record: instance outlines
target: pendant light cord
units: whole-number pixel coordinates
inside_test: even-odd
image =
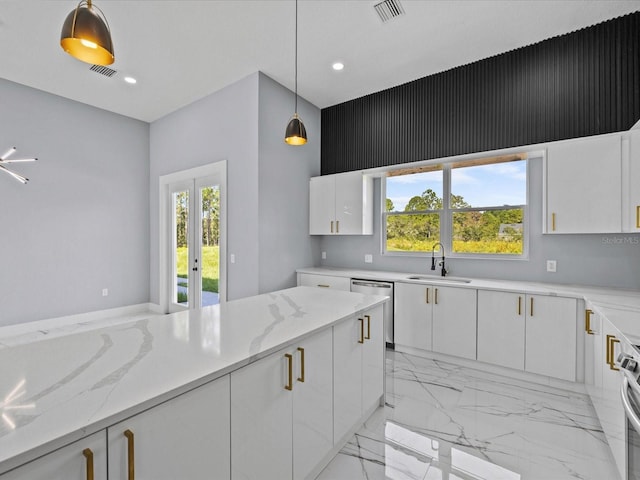
[[[297,84],[298,68],[297,64],[298,60],[298,50],[297,46],[298,38],[298,0],[296,0],[295,3],[295,106],[294,111],[297,115]]]

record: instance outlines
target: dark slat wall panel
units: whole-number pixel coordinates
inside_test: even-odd
[[[329,174],[557,140],[627,130],[640,119],[640,11],[610,21],[434,75],[322,110],[322,174]]]

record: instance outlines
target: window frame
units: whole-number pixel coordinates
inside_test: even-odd
[[[527,152],[517,152],[524,157],[519,159],[526,162],[525,205],[512,205],[458,208],[451,208],[451,171],[454,164],[467,163],[463,159],[454,159],[444,162],[440,160],[423,164],[442,165],[443,192],[442,209],[434,210],[403,212],[386,212],[387,174],[381,177],[380,219],[381,231],[381,255],[394,257],[430,257],[432,252],[424,251],[399,251],[387,250],[387,216],[432,214],[437,213],[440,217],[440,242],[444,245],[446,257],[451,258],[502,260],[529,260],[530,219],[529,210],[530,200],[531,160],[536,157]],[[453,213],[473,211],[506,210],[522,209],[523,213],[523,250],[521,254],[488,253],[475,253],[453,252]],[[488,161],[487,164],[493,164],[504,163],[504,161],[498,161],[492,162]],[[474,160],[490,159],[493,157],[481,157]],[[469,160],[470,166],[474,159]]]

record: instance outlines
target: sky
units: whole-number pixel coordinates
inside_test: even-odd
[[[451,169],[452,194],[461,195],[466,202],[474,207],[483,207],[526,204],[526,160],[510,162]],[[430,188],[435,191],[438,196],[442,199],[442,171],[435,171],[387,178],[387,192],[386,196],[392,200],[396,211],[403,211],[407,203],[413,196],[420,195],[426,190]]]

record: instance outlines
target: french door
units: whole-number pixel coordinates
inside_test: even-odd
[[[217,304],[225,300],[225,196],[226,163],[219,162],[223,165],[214,164],[206,170],[200,168],[169,175],[161,178],[162,199],[161,204],[161,252],[161,302],[168,312],[199,308]]]

